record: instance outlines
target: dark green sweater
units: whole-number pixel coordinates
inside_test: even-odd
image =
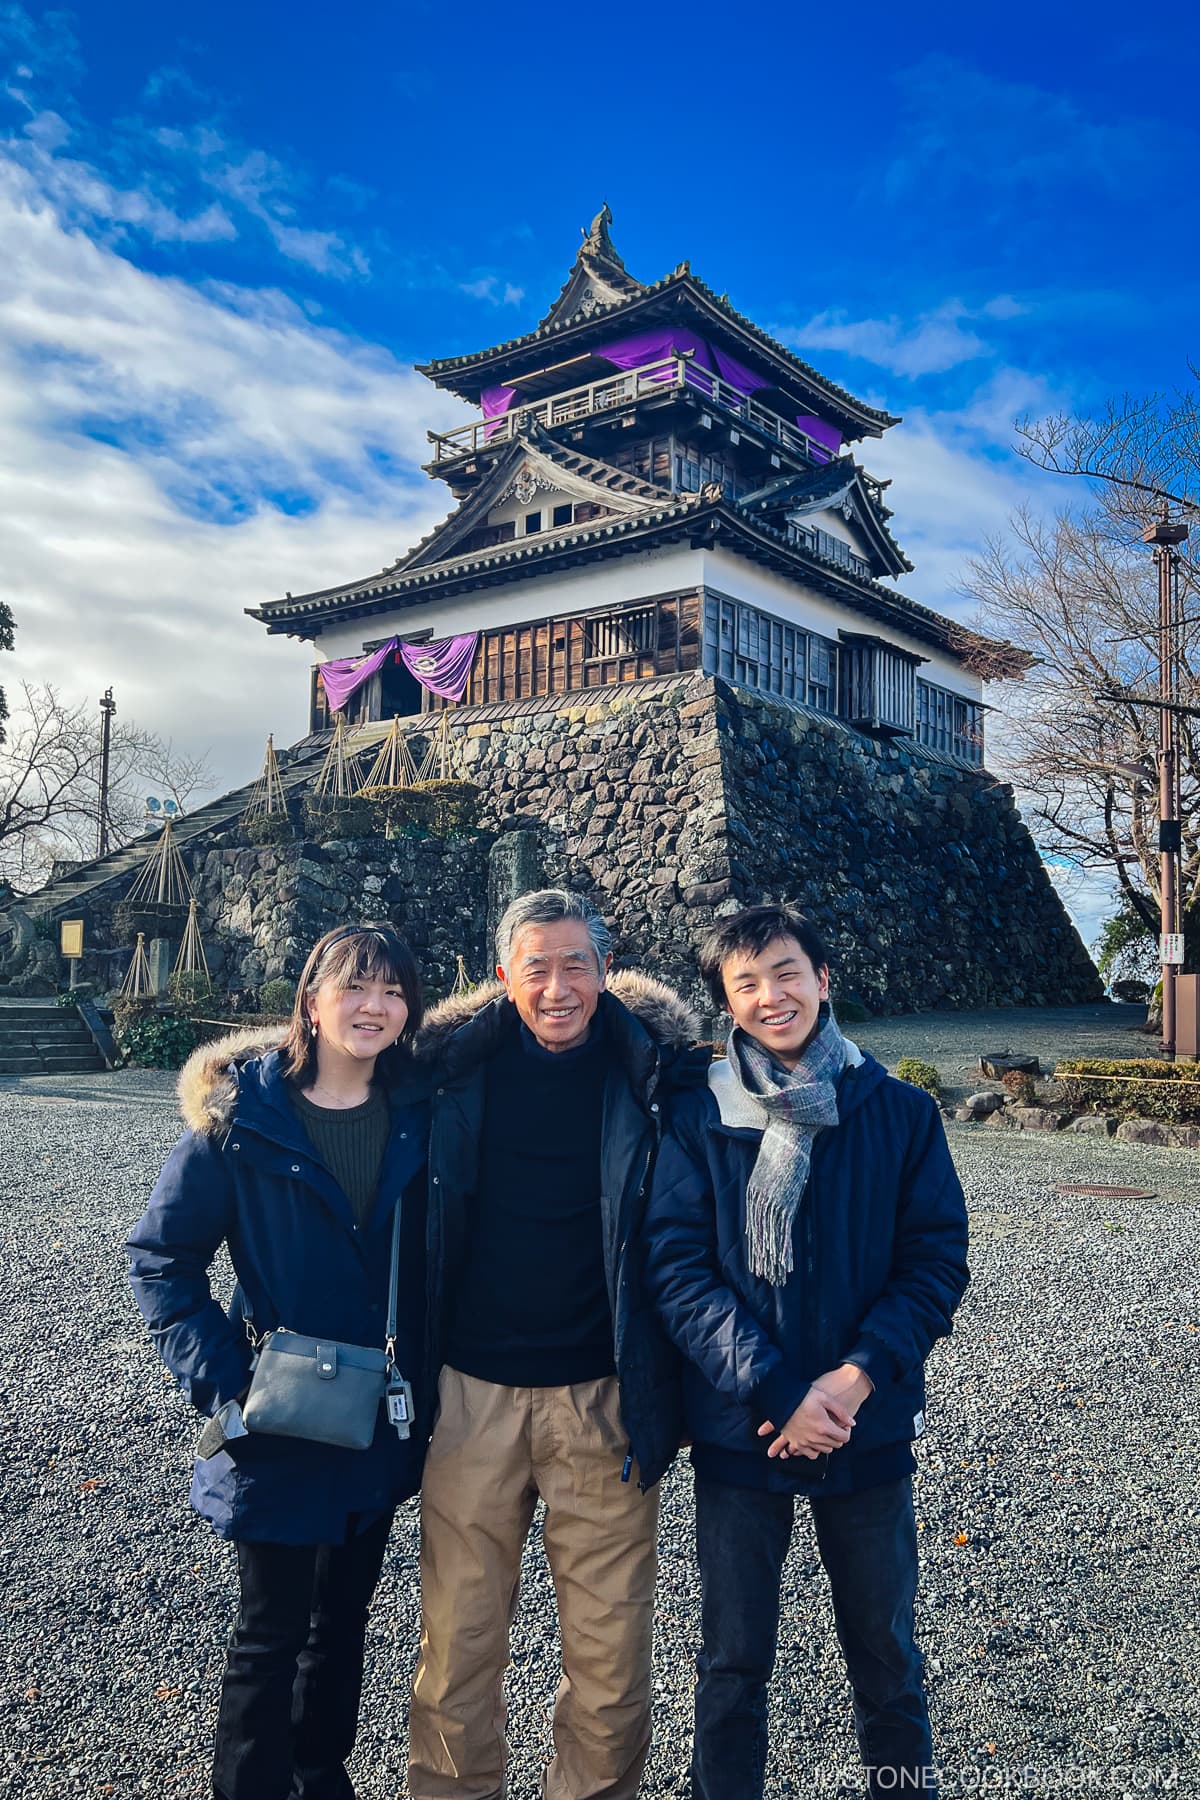
[[[316,1152],[352,1203],[357,1224],[363,1229],[369,1222],[376,1198],[390,1127],[390,1116],[385,1092],[374,1088],[365,1103],[345,1110],[316,1105],[293,1086],[289,1089],[292,1103]]]

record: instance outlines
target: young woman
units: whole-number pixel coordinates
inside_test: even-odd
[[[426,1097],[408,1050],[422,1017],[421,987],[412,952],[391,927],[366,925],[332,930],[317,943],[304,966],[286,1039],[245,1032],[196,1051],[180,1075],[179,1092],[187,1131],[171,1153],[129,1244],[132,1287],[159,1354],[208,1423],[201,1437],[192,1488],[192,1505],[236,1547],[242,1599],[222,1685],[213,1775],[216,1800],[354,1800],[345,1765],[356,1735],[366,1621],[395,1507],[418,1490],[424,1445],[420,1432],[403,1442],[382,1411],[369,1449],[346,1449],[295,1437],[246,1434],[239,1408],[252,1378],[248,1322],[257,1336],[281,1325],[294,1332],[383,1350],[386,1334],[393,1214],[401,1207],[397,1365],[419,1390],[423,1334]],[[228,1246],[238,1285],[228,1314],[212,1297],[208,1270],[221,1244]]]

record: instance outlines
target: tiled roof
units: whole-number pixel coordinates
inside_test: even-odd
[[[740,500],[739,504],[750,513],[771,515],[801,504],[813,506],[835,498],[849,487],[855,493],[863,526],[868,535],[876,538],[878,551],[893,573],[911,572],[914,566],[891,533],[886,522],[893,514],[877,499],[878,487],[851,456],[843,456],[830,463],[803,473],[782,475]]]
[[[897,417],[867,404],[828,379],[775,340],[691,273],[689,263],[684,263],[658,281],[619,301],[597,306],[587,319],[552,319],[527,334],[477,352],[418,365],[418,370],[436,383],[460,392],[464,384],[472,395],[482,382],[460,380],[496,360],[509,360],[534,346],[573,334],[594,336],[599,323],[607,330],[611,322],[652,308],[655,300],[679,294],[716,316],[811,390],[846,421],[862,425],[874,435],[899,422]]]
[[[625,515],[519,539],[411,570],[389,569],[358,582],[272,602],[246,612],[272,631],[306,634],[346,619],[415,606],[441,592],[447,597],[534,574],[540,564],[549,569],[685,538],[698,547],[723,541],[829,593],[853,611],[879,620],[955,655],[953,622],[873,579],[854,574],[797,545],[760,515],[752,516],[722,493],[687,494]]]

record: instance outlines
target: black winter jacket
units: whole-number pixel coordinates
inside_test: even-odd
[[[424,1157],[428,1112],[425,1074],[408,1063],[388,1090],[391,1127],[374,1215],[360,1227],[350,1202],[317,1154],[291,1105],[274,1038],[249,1030],[196,1050],[180,1074],[179,1093],[187,1131],[168,1158],[142,1218],[127,1243],[132,1288],[160,1355],[200,1413],[209,1414],[241,1393],[250,1379],[251,1353],[237,1296],[227,1313],[212,1294],[208,1270],[223,1242],[228,1248],[245,1308],[260,1334],[281,1324],[300,1333],[383,1348],[387,1309],[392,1214],[402,1205],[398,1358],[419,1396],[425,1379],[419,1363],[424,1332]],[[252,1541],[315,1544],[342,1543],[350,1515],[386,1511],[418,1490],[425,1440],[400,1441],[381,1411],[374,1443],[364,1451],[290,1438],[248,1435],[195,1465],[191,1500],[220,1536]]]
[[[684,1095],[672,1109],[657,1165],[647,1222],[650,1251],[647,1279],[671,1336],[685,1354],[685,1420],[698,1470],[745,1485],[787,1489],[820,1481],[823,1493],[847,1492],[912,1468],[909,1442],[924,1430],[924,1362],[935,1340],[950,1331],[953,1312],[968,1283],[966,1207],[936,1105],[926,1093],[893,1078],[870,1056],[845,1071],[838,1086],[839,1124],[818,1134],[794,1231],[794,1271],[779,1287],[750,1275],[745,1254],[745,1194],[761,1141],[763,1117],[724,1061],[713,1063],[706,1091]],[[846,1446],[813,1462],[768,1460],[759,1423],[784,1424],[814,1379],[847,1361],[860,1365],[875,1383]]]
[[[643,1489],[657,1483],[676,1454],[681,1435],[680,1359],[667,1337],[644,1285],[645,1237],[643,1223],[650,1175],[659,1140],[663,1095],[688,1085],[702,1088],[709,1052],[697,1047],[697,1021],[670,987],[630,971],[612,975],[599,1002],[611,1055],[605,1090],[601,1142],[601,1202],[606,1276],[614,1324],[614,1348],[623,1422]],[[470,1198],[475,1190],[485,1093],[484,1065],[490,1056],[519,1053],[519,1014],[498,983],[443,1003],[428,1015],[417,1045],[418,1058],[430,1066],[433,1087],[427,1251],[429,1340],[426,1366],[436,1373],[442,1365],[456,1277],[463,1261]]]

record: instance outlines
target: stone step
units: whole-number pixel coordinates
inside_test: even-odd
[[[41,1074],[47,1072],[40,1058],[31,1054],[19,1056],[0,1053],[0,1075],[14,1075]]]
[[[29,1040],[49,1044],[70,1044],[78,1041],[91,1042],[90,1033],[79,1018],[49,1025],[31,1021],[12,1024],[0,1017],[0,1044],[15,1040],[25,1041]]]
[[[74,1050],[70,1052],[56,1051],[46,1051],[41,1054],[41,1063],[46,1073],[101,1072],[105,1066],[103,1060],[93,1046],[89,1052]]]

